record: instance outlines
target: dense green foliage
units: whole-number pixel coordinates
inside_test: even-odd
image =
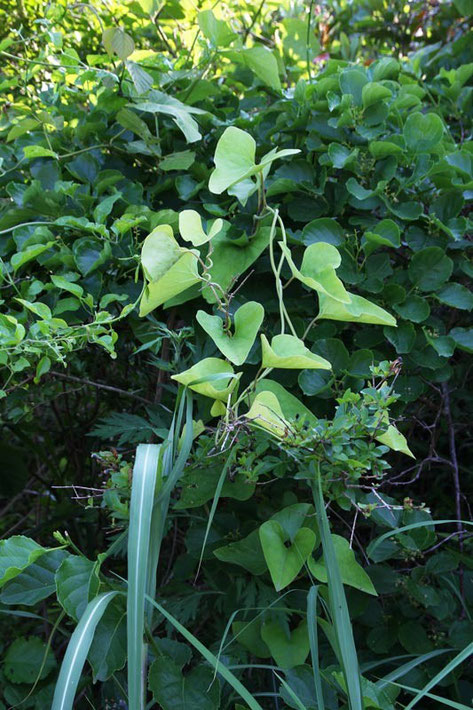
[[[469,499],[473,486],[468,468],[473,400],[469,386],[473,345],[472,241],[473,155],[473,3],[469,0],[434,3],[363,0],[317,3],[231,0],[210,5],[183,0],[39,4],[25,0],[0,8],[4,36],[0,39],[2,108],[0,120],[0,314],[2,538],[0,545],[1,707],[47,708],[111,708],[144,709],[141,670],[147,671],[149,707],[323,709],[472,707],[473,571]]]

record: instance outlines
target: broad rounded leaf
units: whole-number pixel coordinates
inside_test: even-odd
[[[404,126],[403,133],[407,147],[412,151],[417,153],[428,152],[437,146],[441,140],[444,132],[444,125],[440,117],[434,113],[423,114],[418,112],[409,115]]]
[[[46,651],[46,643],[38,637],[31,637],[29,638],[17,638],[9,647],[3,659],[3,669],[6,677],[13,683],[24,683],[30,685],[34,683],[38,676],[40,680],[47,677],[57,665],[53,652],[50,648]],[[46,652],[46,659],[43,667],[41,666]]]
[[[408,267],[408,271],[411,282],[417,286],[421,291],[434,291],[438,289],[448,280],[452,273],[453,269],[453,262],[444,252],[440,247],[431,246],[416,252],[412,257]]]

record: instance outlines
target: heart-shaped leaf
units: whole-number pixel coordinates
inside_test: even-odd
[[[286,149],[277,152],[273,150],[265,156],[259,164],[255,163],[256,147],[256,142],[250,134],[234,126],[230,126],[224,131],[217,144],[214,158],[216,167],[210,177],[209,184],[209,190],[216,194],[220,194],[232,186],[255,175],[271,164],[275,159],[299,153],[299,149]]]
[[[170,299],[199,282],[200,278],[198,271],[197,252],[181,248],[174,237],[172,228],[168,225],[160,225],[149,234],[142,245],[141,261],[145,278],[149,282],[146,286],[140,304],[140,316],[144,316]]]
[[[260,658],[267,658],[271,657],[271,653],[261,637],[261,618],[257,618],[251,621],[235,621],[232,625],[232,630],[235,640],[237,641],[254,655]]]
[[[278,666],[284,669],[288,669],[302,665],[305,661],[309,653],[310,647],[307,624],[307,620],[303,620],[291,633],[276,621],[269,621],[263,624],[261,631],[261,637],[270,650],[271,654]]]
[[[259,427],[268,431],[279,438],[283,438],[286,434],[289,425],[285,419],[278,399],[276,395],[269,391],[262,391],[255,396],[250,409],[246,415],[247,419]]]
[[[331,244],[320,242],[312,244],[306,248],[300,269],[295,266],[289,248],[282,242],[278,242],[285,256],[293,276],[309,287],[321,294],[325,294],[342,303],[348,303],[350,298],[342,282],[336,275],[335,270],[340,266],[341,258],[337,249]]]
[[[419,111],[409,115],[404,126],[403,132],[407,147],[412,151],[418,153],[427,152],[436,147],[441,140],[444,132],[444,125],[440,117],[434,113],[421,114]]]
[[[303,527],[298,530],[292,541],[288,541],[288,536],[279,522],[275,520],[269,520],[260,527],[259,534],[264,556],[276,591],[279,591],[289,585],[299,573],[314,548],[316,541],[316,535],[311,529]]]
[[[242,305],[234,314],[234,334],[228,334],[224,329],[224,320],[218,316],[213,316],[200,309],[196,317],[200,325],[212,339],[223,354],[235,365],[243,365],[253,345],[264,316],[264,308],[260,303],[252,301]]]
[[[214,676],[212,668],[201,665],[194,668],[187,675],[183,675],[180,667],[169,658],[164,656],[156,659],[150,667],[149,676],[149,686],[155,700],[163,710],[191,710],[191,708],[200,708],[204,710],[217,710],[220,706],[220,688],[219,681]]]
[[[350,297],[350,303],[342,303],[324,294],[319,294],[319,319],[327,319],[348,322],[356,322],[385,325],[396,327],[396,319],[385,310],[360,296],[352,294],[348,294]]]
[[[205,358],[186,371],[172,376],[172,379],[188,387],[198,393],[216,400],[222,401],[226,401],[233,390],[240,376],[239,374],[235,375],[233,368],[228,362],[218,358]]]
[[[182,237],[185,241],[190,241],[195,247],[200,246],[211,240],[214,236],[220,232],[223,226],[223,219],[216,219],[213,223],[207,235],[203,229],[201,216],[196,210],[185,210],[179,213],[179,230]]]
[[[350,586],[372,595],[378,595],[369,576],[356,560],[354,551],[350,548],[350,544],[346,539],[338,535],[331,534],[333,544],[343,583]],[[311,556],[308,563],[310,571],[316,579],[324,583],[328,582],[326,567],[323,555],[319,560],[315,561]]]
[[[319,356],[311,352],[304,344],[302,340],[292,335],[283,334],[272,337],[271,346],[263,333],[261,336],[262,350],[262,363],[263,367],[279,368],[286,369],[322,369],[331,370],[331,363]]]

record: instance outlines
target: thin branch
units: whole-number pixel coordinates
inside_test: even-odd
[[[84,378],[80,378],[72,375],[69,375],[55,371],[51,371],[49,374],[55,377],[80,383],[87,386],[113,392],[122,396],[129,397],[148,405],[153,403],[151,401],[133,393],[114,386],[92,381]]]

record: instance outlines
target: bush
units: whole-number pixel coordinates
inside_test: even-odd
[[[471,702],[473,573],[470,558],[468,453],[473,403],[468,386],[473,348],[471,239],[473,74],[471,3],[467,0],[426,5],[420,2],[247,3],[240,0],[200,10],[178,1],[46,6],[40,14],[35,3],[7,4],[10,32],[1,40],[3,107],[0,121],[2,277],[1,343],[4,507],[0,570],[4,649],[0,683],[5,707],[145,707],[147,699],[162,708],[333,708],[468,707]]]

